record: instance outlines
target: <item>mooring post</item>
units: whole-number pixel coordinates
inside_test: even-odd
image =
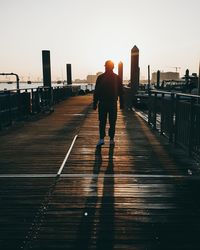
[[[157,73],[157,90],[160,86],[160,70],[158,70]]]
[[[139,48],[138,50],[137,46],[134,46],[131,51],[131,87],[133,91],[133,95],[134,93],[135,95],[138,90],[139,86]]]
[[[70,85],[72,84],[72,69],[71,64],[66,64],[67,78],[67,84]]]
[[[118,76],[119,76],[122,83],[123,83],[123,63],[120,61],[118,65]]]
[[[48,50],[43,50],[42,52],[42,56],[43,72],[43,85],[44,87],[48,87],[49,88],[48,90],[50,94],[48,100],[49,98],[48,102],[49,100],[49,105],[50,111],[53,111],[53,90],[51,84],[51,68],[50,55],[50,51]],[[46,91],[45,89],[44,91]]]
[[[43,71],[43,86],[46,87],[51,87],[51,70],[50,55],[50,51],[48,50],[44,50],[42,51],[42,55]]]

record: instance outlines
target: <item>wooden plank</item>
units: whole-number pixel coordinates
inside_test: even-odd
[[[199,249],[200,241],[199,237],[200,223],[198,192],[200,186],[198,165],[186,156],[182,150],[171,147],[168,142],[151,131],[147,125],[138,115],[128,111],[119,111],[116,133],[116,144],[114,148],[110,148],[108,137],[101,150],[96,150],[96,145],[98,138],[98,114],[92,110],[90,105],[92,100],[91,96],[72,98],[58,105],[55,109],[55,113],[36,122],[30,123],[15,131],[2,135],[1,154],[0,161],[1,165],[0,174],[1,189],[0,193],[1,205],[1,230],[0,243],[3,249],[15,249],[19,246],[23,249],[124,249]],[[76,133],[79,135],[63,168],[60,178],[52,177],[31,177],[31,174],[56,174]],[[27,177],[15,178],[5,178],[1,174],[27,174]]]

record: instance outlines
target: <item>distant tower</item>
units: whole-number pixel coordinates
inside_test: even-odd
[[[122,83],[123,83],[123,63],[121,62],[119,62],[118,67],[118,74],[120,78]]]
[[[131,51],[131,88],[132,88],[134,93],[136,93],[139,87],[139,48],[138,50],[137,46],[134,46]]]

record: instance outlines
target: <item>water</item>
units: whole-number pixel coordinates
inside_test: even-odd
[[[35,88],[42,87],[43,85],[43,83],[41,82],[33,82],[30,84],[29,84],[25,82],[20,82],[19,85],[20,89]],[[0,91],[5,90],[12,90],[17,89],[17,86],[15,82],[9,84],[5,82],[0,82]],[[82,91],[87,89],[91,91],[95,89],[94,88],[95,85],[91,83],[76,83],[72,85],[75,86],[81,86]],[[64,85],[62,84],[52,83],[52,87],[61,87],[66,86],[66,84]]]

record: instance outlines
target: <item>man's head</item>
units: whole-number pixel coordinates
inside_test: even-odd
[[[107,60],[105,63],[105,70],[108,71],[112,71],[114,68],[114,64],[111,60]]]

